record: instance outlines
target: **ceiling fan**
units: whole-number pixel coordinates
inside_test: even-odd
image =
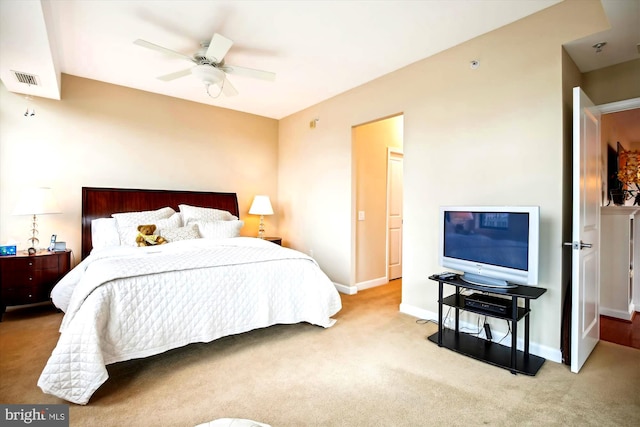
[[[239,93],[227,78],[227,73],[270,81],[275,81],[275,73],[266,71],[226,64],[224,58],[233,44],[231,40],[215,32],[210,42],[202,42],[200,51],[196,52],[192,57],[140,39],[135,40],[134,44],[187,60],[195,64],[190,68],[157,77],[161,81],[169,81],[192,74],[204,82],[208,95],[215,98],[222,92],[227,96],[233,96]],[[211,85],[219,85],[220,91],[214,96],[210,94],[209,89]]]

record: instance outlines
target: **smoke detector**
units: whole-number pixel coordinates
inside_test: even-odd
[[[603,48],[607,43],[606,41],[602,41],[604,42],[599,42],[595,44],[592,46],[595,50],[596,53],[598,53],[602,52]]]

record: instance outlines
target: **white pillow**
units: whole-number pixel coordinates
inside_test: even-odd
[[[120,244],[120,239],[115,218],[99,218],[91,221],[92,249],[101,249],[106,247],[119,246]]]
[[[173,215],[168,218],[158,220],[154,222],[158,230],[178,228],[183,226],[182,216],[178,213],[174,213]]]
[[[149,211],[134,212],[118,213],[110,215],[117,220],[118,226],[122,225],[145,224],[151,224],[160,219],[168,218],[175,214],[175,210],[170,207],[165,207],[157,210]]]
[[[196,224],[192,224],[187,226],[175,228],[170,228],[164,229],[160,235],[166,239],[169,243],[181,240],[197,239],[201,238]]]
[[[187,225],[199,221],[203,222],[216,221],[221,221],[238,220],[238,218],[227,211],[218,209],[210,208],[198,207],[187,205],[179,205],[180,212],[182,212],[184,224]]]
[[[112,214],[112,217],[116,219],[118,231],[120,238],[120,244],[126,246],[136,246],[135,239],[135,235],[137,235],[137,226],[147,224],[156,224],[159,220],[169,218],[177,212],[170,207],[166,207],[157,210],[151,211],[132,212]],[[131,237],[133,232],[133,240]]]
[[[244,222],[240,220],[231,220],[229,221],[221,221],[197,222],[198,230],[201,236],[206,239],[219,239],[237,237],[240,235],[240,231],[244,224]]]

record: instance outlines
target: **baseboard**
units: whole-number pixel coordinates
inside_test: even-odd
[[[388,283],[387,277],[383,277],[364,282],[357,283],[355,286],[350,286],[337,283],[333,282],[338,292],[349,295],[357,294],[358,291],[379,286],[384,285]]]
[[[334,285],[338,291],[338,292],[349,295],[353,295],[357,293],[358,292],[358,288],[354,286],[350,286],[341,284],[336,282],[333,282]]]
[[[430,311],[419,308],[405,303],[401,303],[398,310],[402,313],[410,315],[419,319],[430,320],[437,322],[438,318],[437,314]]]
[[[628,321],[632,321],[633,317],[634,310],[631,304],[629,312],[628,312],[621,310],[617,310],[611,309],[604,307],[600,306],[600,314],[605,316],[623,320]]]
[[[378,278],[363,282],[360,282],[356,284],[356,286],[358,290],[362,290],[375,287],[386,284],[388,283],[388,279],[385,277],[380,277],[382,278]]]
[[[544,346],[530,340],[530,353],[557,363],[562,363],[562,355],[561,350]],[[400,303],[400,312],[407,314],[420,319],[431,320],[437,322],[438,318],[437,313],[422,309],[405,303]],[[502,338],[508,331],[502,330],[493,325],[492,328],[494,338],[498,337],[502,340],[501,344],[508,346],[511,342],[511,336],[509,333],[504,339]],[[474,330],[478,328],[476,323],[460,321],[460,328]],[[520,337],[517,338],[517,348],[523,351],[524,345],[524,340]],[[518,327],[519,332],[523,334],[523,327]],[[477,336],[484,338],[484,332]]]

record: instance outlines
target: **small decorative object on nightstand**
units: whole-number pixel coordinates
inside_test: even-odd
[[[264,240],[274,243],[281,246],[282,244],[282,238],[280,237],[263,237]]]
[[[269,197],[265,195],[256,195],[250,208],[249,214],[256,215],[260,215],[260,224],[259,229],[258,238],[263,239],[264,237],[264,215],[271,215],[274,213],[271,205]]]
[[[0,257],[0,322],[7,306],[31,304],[50,300],[50,292],[53,287],[70,269],[70,250],[56,252],[42,251],[33,255],[23,252],[14,255]]]

